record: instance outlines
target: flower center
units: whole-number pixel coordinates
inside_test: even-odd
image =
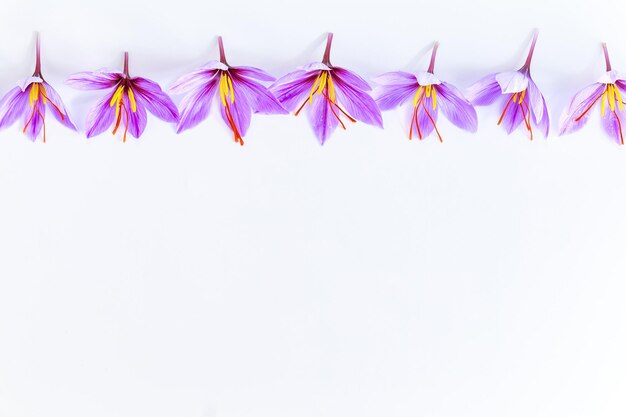
[[[511,111],[515,112],[514,118],[516,115],[517,111],[521,111],[523,117],[524,123],[527,129],[530,134],[530,140],[534,139],[533,138],[533,132],[531,122],[531,115],[529,106],[527,102],[526,98],[527,88],[522,91],[517,93],[512,94],[507,103],[497,123],[499,126],[502,122],[507,111]]]
[[[413,126],[416,126],[419,139],[423,139],[422,130],[419,123],[418,112],[421,105],[421,107],[433,125],[434,129],[441,143],[442,141],[442,137],[437,127],[434,119],[428,110],[424,103],[426,98],[431,98],[433,112],[437,107],[437,94],[435,85],[429,85],[427,86],[419,86],[414,97],[413,104],[414,108],[412,116],[409,134],[409,139],[412,140],[413,130]]]
[[[121,124],[123,116],[125,119],[125,128],[123,137],[123,141],[126,142],[126,138],[129,124],[129,113],[127,107],[124,103],[124,94],[126,94],[131,106],[131,110],[133,113],[137,111],[137,106],[134,93],[132,89],[126,83],[122,82],[117,88],[110,101],[110,107],[115,106],[116,116],[116,124],[111,134],[115,134]]]
[[[23,128],[23,132],[25,133],[27,128],[33,120],[36,114],[42,119],[43,127],[43,141],[46,142],[46,132],[45,119],[43,114],[39,108],[40,101],[42,106],[48,103],[58,112],[62,120],[64,120],[65,116],[58,106],[50,100],[43,84],[36,82],[31,84],[29,95],[29,104],[33,109],[27,122]]]
[[[330,109],[333,115],[337,120],[344,130],[346,129],[345,125],[336,110],[337,110],[352,122],[356,122],[357,121],[337,104],[336,99],[335,87],[332,78],[332,76],[328,70],[322,70],[316,79],[310,91],[309,97],[304,102],[295,113],[296,117],[307,103],[312,103],[314,95],[321,95],[325,98]]]

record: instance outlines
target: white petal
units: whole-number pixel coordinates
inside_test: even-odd
[[[321,70],[331,70],[331,68],[321,62],[314,62],[303,66],[297,67],[297,69],[302,70],[307,72]]]
[[[496,74],[495,78],[498,83],[499,84],[503,94],[516,93],[520,92],[524,90],[528,87],[528,80],[527,76],[523,73],[519,71],[509,71],[507,72],[503,72]]]
[[[213,60],[208,62],[201,67],[203,69],[214,69],[226,71],[229,67],[221,62],[216,60]]]
[[[422,72],[417,75],[417,78],[418,82],[421,86],[436,85],[437,85],[441,83],[442,82],[431,73],[429,72]]]
[[[20,87],[22,91],[25,91],[28,86],[32,83],[40,83],[44,81],[39,77],[33,76],[31,76],[19,81],[18,81],[17,85]]]
[[[603,74],[598,81],[599,83],[608,84],[613,84],[618,80],[623,80],[624,78],[621,74],[616,71],[612,70],[613,71],[608,71]]]

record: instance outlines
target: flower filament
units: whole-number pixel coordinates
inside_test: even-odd
[[[337,110],[352,122],[356,122],[357,121],[337,104],[335,88],[330,71],[326,70],[322,70],[316,79],[310,91],[309,97],[304,102],[295,113],[296,117],[300,113],[307,103],[312,103],[314,96],[321,95],[326,99],[327,105],[330,109],[333,115],[337,120],[343,129],[347,128],[341,119],[339,113],[335,110]]]
[[[128,130],[129,120],[129,113],[127,107],[124,103],[124,92],[127,96],[133,113],[137,111],[137,104],[133,90],[126,83],[122,83],[117,88],[110,101],[110,107],[115,106],[115,111],[116,123],[112,133],[115,135],[122,121],[122,117],[125,116],[125,128],[123,137],[123,141],[126,142],[126,138]]]
[[[412,140],[413,130],[413,126],[416,126],[419,139],[423,139],[422,130],[419,123],[418,114],[419,107],[421,107],[433,125],[434,129],[441,143],[442,141],[442,137],[437,127],[434,119],[428,110],[424,102],[426,98],[431,98],[432,106],[432,110],[436,112],[437,104],[437,98],[436,87],[433,85],[429,85],[425,86],[419,86],[414,96],[413,105],[414,109],[413,111],[409,133],[409,139]]]

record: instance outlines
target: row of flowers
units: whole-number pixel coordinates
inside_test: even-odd
[[[498,105],[501,110],[498,122],[509,134],[519,128],[524,129],[531,141],[538,130],[544,137],[548,135],[550,122],[545,100],[530,74],[530,67],[538,35],[535,31],[524,66],[517,70],[490,74],[469,87],[465,94],[451,84],[436,77],[434,71],[438,43],[434,43],[428,69],[417,74],[398,71],[385,73],[373,79],[377,86],[373,91],[368,83],[356,73],[332,64],[330,58],[333,34],[328,34],[325,51],[321,61],[308,64],[278,79],[259,68],[229,65],[226,59],[222,38],[218,38],[219,58],[180,78],[168,89],[171,95],[185,95],[178,108],[157,83],[146,78],[130,76],[128,53],[124,54],[123,71],[82,72],[70,76],[66,83],[80,90],[108,90],[88,113],[85,125],[88,139],[112,128],[113,135],[119,132],[125,142],[128,134],[138,139],[146,128],[148,112],[165,122],[175,123],[177,133],[196,126],[208,116],[212,106],[217,106],[223,120],[232,133],[234,140],[242,145],[253,113],[270,114],[305,113],[317,137],[322,145],[336,129],[358,121],[383,128],[381,112],[403,106],[408,109],[408,137],[423,139],[434,133],[442,142],[442,135],[437,125],[439,111],[455,126],[471,132],[477,131],[477,116],[474,106]],[[46,141],[46,111],[67,128],[76,129],[59,95],[43,77],[41,69],[39,36],[37,36],[35,72],[8,92],[0,101],[0,129],[21,121],[23,133],[33,140],[40,136]],[[624,143],[623,121],[624,103],[621,93],[626,91],[626,81],[612,70],[606,45],[602,44],[607,69],[599,81],[585,88],[575,95],[563,113],[559,125],[559,135],[579,130],[586,123],[593,108],[600,106],[603,129],[620,143]]]

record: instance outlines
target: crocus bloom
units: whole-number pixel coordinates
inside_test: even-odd
[[[234,135],[234,141],[244,145],[243,137],[246,133],[250,124],[252,111],[265,114],[284,114],[288,113],[271,93],[260,83],[256,80],[268,82],[276,79],[259,68],[240,66],[231,66],[227,63],[221,35],[218,40],[220,56],[220,61],[211,61],[199,69],[182,77],[176,81],[169,91],[173,94],[187,94],[181,103],[181,113],[177,128],[178,133],[197,125],[208,116],[212,102],[219,96],[221,116]]]
[[[73,130],[77,130],[71,121],[58,93],[45,81],[41,73],[40,46],[39,34],[37,34],[36,49],[36,63],[33,75],[18,83],[18,86],[9,91],[0,101],[0,128],[6,128],[22,117],[24,124],[22,130],[34,142],[43,128],[43,141],[46,141],[45,115],[47,107],[56,119],[65,126]]]
[[[522,123],[528,132],[531,140],[533,139],[533,127],[537,128],[544,136],[548,136],[549,126],[549,116],[544,98],[537,86],[532,79],[530,73],[530,66],[538,34],[535,31],[525,64],[519,70],[503,72],[489,75],[477,82],[469,88],[468,95],[469,100],[475,105],[489,105],[495,102],[499,102],[502,109],[498,124],[502,124],[509,134],[519,127]]]
[[[621,93],[626,93],[626,80],[611,68],[607,47],[603,42],[602,46],[604,52],[606,67],[606,73],[595,83],[590,85],[579,92],[573,97],[570,103],[561,116],[559,134],[564,134],[573,132],[584,126],[588,119],[592,108],[598,104],[601,106],[602,124],[606,132],[624,144],[622,121],[624,117],[624,103]]]
[[[124,52],[124,71],[107,71],[83,72],[72,75],[67,81],[69,85],[82,90],[110,90],[102,99],[101,98],[89,112],[86,123],[86,134],[88,138],[95,136],[105,131],[114,123],[113,134],[115,134],[122,125],[124,130],[123,137],[124,143],[128,132],[137,139],[141,136],[147,124],[147,110],[159,119],[168,122],[178,122],[178,112],[175,105],[156,82],[140,77],[130,77],[128,67],[128,53]]]
[[[477,118],[475,110],[471,104],[456,87],[440,80],[433,74],[438,43],[436,42],[433,47],[428,71],[422,72],[417,75],[401,71],[385,73],[373,80],[382,86],[375,89],[376,102],[381,110],[389,110],[404,104],[409,98],[413,97],[409,134],[411,140],[415,132],[421,140],[434,130],[442,142],[442,137],[436,125],[439,108],[447,119],[460,128],[474,133],[477,129]]]
[[[342,117],[352,122],[359,121],[382,128],[382,116],[375,102],[367,93],[371,88],[366,81],[356,74],[346,69],[331,65],[330,60],[330,53],[333,34],[329,32],[326,47],[322,62],[311,63],[277,80],[270,89],[287,110],[294,111],[296,116],[306,107],[308,112],[309,121],[320,142],[324,144],[327,139],[338,126],[346,128]]]

